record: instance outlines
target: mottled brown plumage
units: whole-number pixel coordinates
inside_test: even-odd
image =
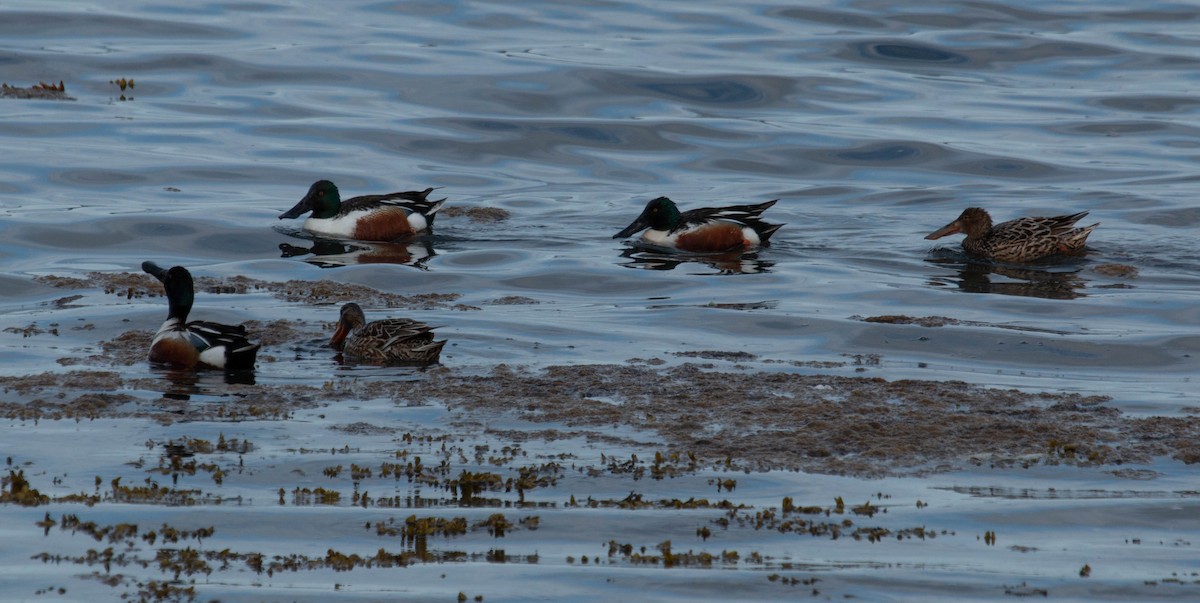
[[[991,217],[985,209],[972,207],[964,210],[957,219],[924,238],[932,240],[954,233],[964,233],[966,237],[961,244],[966,252],[993,260],[1008,262],[1027,262],[1058,254],[1077,254],[1084,251],[1087,238],[1099,223],[1079,228],[1074,227],[1075,223],[1087,215],[1087,211],[1069,215],[1050,217],[1024,217],[1001,223],[993,226]]]
[[[417,321],[400,318],[384,319],[367,323],[362,309],[355,303],[347,303],[342,307],[336,330],[330,341],[330,346],[340,350],[346,358],[356,361],[377,364],[427,364],[437,362],[446,340],[434,341],[432,327]]]

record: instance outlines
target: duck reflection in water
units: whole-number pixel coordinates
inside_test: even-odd
[[[166,382],[166,387],[162,393],[163,398],[171,400],[188,401],[194,396],[220,396],[229,395],[225,385],[252,385],[256,383],[254,371],[228,371],[224,372],[206,371],[198,371],[182,369],[152,369],[152,371],[162,376]]]
[[[667,252],[658,248],[635,243],[621,251],[621,257],[629,260],[619,264],[629,268],[649,270],[672,270],[684,264],[699,264],[706,265],[716,270],[718,274],[749,274],[770,272],[774,262],[759,259],[756,252],[745,253],[736,251],[717,254],[698,254],[674,252]]]
[[[1087,281],[1079,275],[1080,266],[1078,259],[1067,263],[1047,264],[1043,269],[1033,265],[1026,267],[1008,266],[972,261],[957,253],[944,250],[938,250],[954,257],[931,257],[927,261],[957,270],[957,277],[932,276],[928,284],[940,287],[951,285],[957,286],[960,290],[971,293],[983,293],[1052,299],[1074,299],[1086,296]]]
[[[412,241],[405,243],[374,243],[349,242],[326,239],[313,239],[310,246],[299,246],[286,243],[279,244],[282,258],[289,258],[310,255],[303,260],[321,268],[329,268],[360,264],[374,264],[383,263],[408,265],[427,271],[426,262],[437,254],[430,243],[424,240]]]

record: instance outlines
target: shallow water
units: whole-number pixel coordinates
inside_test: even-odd
[[[1111,396],[1110,406],[1135,415],[1197,416],[1193,378],[1200,363],[1195,149],[1199,143],[1195,28],[1200,9],[1190,3],[939,3],[827,2],[808,8],[769,3],[351,3],[301,7],[279,2],[194,3],[185,8],[140,1],[113,4],[9,2],[0,11],[0,80],[19,86],[62,80],[74,101],[0,100],[0,357],[3,376],[78,370],[58,360],[105,354],[102,344],[132,329],[153,330],[165,313],[161,299],[48,287],[32,278],[136,271],[143,260],[185,265],[199,276],[356,283],[395,294],[454,293],[458,303],[424,309],[367,307],[368,316],[405,315],[440,326],[446,368],[485,374],[497,363],[531,366],[614,363],[711,350],[754,353],[737,370],[826,372],[892,379],[960,380],[979,385]],[[819,541],[820,550],[739,531],[736,542],[694,543],[695,516],[597,515],[612,532],[650,547],[671,538],[678,548],[753,548],[791,560],[826,593],[879,600],[1006,599],[1004,587],[1027,582],[1060,598],[1195,598],[1194,502],[1194,468],[1163,459],[1148,483],[1076,467],[1029,473],[962,468],[930,478],[859,479],[778,472],[741,475],[737,495],[748,504],[777,504],[784,494],[827,506],[835,493],[858,502],[876,492],[938,504],[895,521],[956,529],[959,538],[874,544]],[[461,590],[489,601],[527,600],[530,579],[547,599],[606,600],[654,591],[660,600],[769,599],[813,590],[767,580],[771,563],[730,571],[565,563],[608,539],[572,532],[566,509],[505,544],[509,554],[540,554],[538,564],[412,565],[404,580],[421,585],[453,571],[455,584],[391,592],[386,570],[296,573],[269,581],[234,574],[199,587],[199,597],[227,600],[326,598],[337,581],[344,596],[448,600]],[[220,432],[260,443],[258,462],[303,465],[294,448],[334,448],[359,440],[328,428],[362,421],[442,430],[445,416],[378,401],[351,409],[329,407],[282,422],[161,426],[144,420],[9,422],[0,433],[0,453],[41,478],[66,475],[60,494],[90,488],[93,474],[139,480],[127,442]],[[437,186],[450,207],[506,209],[510,218],[491,222],[447,213],[422,242],[368,246],[312,241],[296,222],[276,220],[320,177],[334,180],[345,196]],[[664,256],[610,238],[659,194],[691,207],[780,200],[765,218],[786,224],[767,249],[735,259]],[[198,294],[195,316],[228,322],[298,319],[304,333],[297,341],[267,346],[255,380],[274,385],[423,378],[419,370],[336,367],[320,344],[337,309],[252,291],[244,295]],[[996,219],[1090,210],[1086,223],[1100,222],[1086,257],[1032,266],[982,266],[961,255],[954,240],[922,240],[971,204],[988,208]],[[339,515],[348,505],[276,513],[273,491],[293,484],[284,472],[219,486],[247,497],[245,505],[205,507],[235,550],[241,522],[270,526],[254,539],[276,550],[326,550],[325,538],[369,556],[380,544],[340,530],[301,539],[276,529]],[[3,507],[5,549],[0,590],[20,599],[49,584],[66,586],[69,600],[113,589],[70,577],[84,570],[28,560],[33,553],[82,546],[78,537],[42,540],[33,524],[46,510]],[[586,481],[556,487],[556,502],[594,488],[619,499],[633,489],[706,489],[707,473],[692,485]],[[1062,542],[1054,555],[979,545],[973,536],[988,530]],[[1110,497],[1009,498],[939,488],[964,485],[1038,492],[1099,490]],[[132,513],[120,505],[53,505],[51,511],[114,524]],[[139,398],[174,392],[178,383],[139,363],[115,368],[124,379],[158,378]],[[230,386],[210,375],[189,391],[220,404]],[[939,327],[862,320],[885,315],[952,318]],[[586,450],[594,463],[601,444],[556,442],[538,453]],[[393,433],[372,445],[361,461],[374,463],[395,444]],[[192,522],[194,510],[148,506],[144,512]],[[491,537],[475,535],[471,550],[489,551]],[[1080,582],[1079,567],[1095,558],[1093,578]],[[83,438],[90,455],[60,453]],[[124,93],[112,80],[135,80]]]

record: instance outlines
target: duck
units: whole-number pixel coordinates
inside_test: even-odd
[[[613,236],[613,238],[627,238],[642,230],[646,230],[641,239],[644,243],[660,247],[698,253],[719,253],[749,249],[768,244],[770,237],[785,224],[773,224],[762,221],[761,214],[776,203],[778,199],[755,205],[740,205],[712,208],[699,208],[681,212],[675,203],[667,197],[661,196],[648,202],[641,214],[628,226]]]
[[[1032,261],[1058,254],[1079,254],[1084,251],[1088,237],[1099,224],[1076,228],[1075,224],[1090,212],[1084,211],[1073,214],[1050,217],[1023,217],[993,225],[991,215],[983,208],[971,207],[964,210],[954,221],[924,237],[928,240],[934,240],[950,234],[962,233],[967,236],[962,242],[963,249],[968,253],[991,260],[1019,263]]]
[[[141,269],[162,282],[168,303],[168,316],[152,339],[149,352],[149,361],[153,364],[185,369],[202,368],[230,371],[253,370],[260,344],[252,343],[247,339],[247,331],[243,325],[233,326],[205,321],[187,321],[194,299],[194,279],[187,269],[179,265],[166,270],[150,261],[144,261]]]
[[[386,194],[357,196],[342,202],[337,186],[330,180],[319,180],[311,185],[307,193],[294,207],[279,215],[279,219],[295,219],[311,211],[311,216],[304,221],[303,229],[319,236],[366,241],[389,241],[429,232],[436,213],[447,199],[430,201],[426,198],[435,188],[431,187],[421,191],[396,192]]]
[[[367,322],[363,311],[357,303],[349,302],[342,306],[335,331],[329,343],[330,347],[341,351],[345,359],[375,364],[430,364],[438,362],[445,340],[435,341],[432,327],[418,321],[402,318],[391,318]]]

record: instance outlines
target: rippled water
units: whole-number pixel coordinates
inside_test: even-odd
[[[154,328],[163,313],[160,300],[89,295],[81,306],[47,305],[64,293],[31,281],[33,276],[135,271],[143,259],[187,266],[197,275],[341,281],[398,293],[452,292],[479,311],[407,311],[403,314],[442,326],[447,367],[484,371],[499,362],[533,365],[614,362],[702,350],[749,351],[762,360],[825,361],[878,354],[868,376],[959,380],[986,385],[1111,395],[1115,408],[1168,415],[1196,405],[1193,379],[1199,364],[1196,168],[1200,7],[1192,3],[881,2],[864,0],[820,3],[544,2],[155,3],[9,2],[0,11],[0,79],[12,85],[63,81],[73,101],[0,100],[0,321],[4,328],[64,324],[59,340],[0,333],[1,372],[11,375],[63,369],[54,362],[133,328]],[[494,222],[440,216],[435,234],[416,244],[369,247],[312,241],[294,223],[276,220],[320,177],[336,181],[345,196],[437,186],[452,208],[503,208],[512,217]],[[662,256],[610,238],[659,194],[686,208],[781,199],[765,217],[786,224],[768,248],[740,259]],[[987,207],[996,219],[1086,211],[1099,223],[1086,257],[1032,267],[979,265],[960,255],[956,241],[921,239],[971,205]],[[288,303],[266,296],[201,296],[206,319],[334,321],[334,309]],[[328,363],[315,355],[259,367],[263,383],[329,378]],[[938,328],[861,321],[876,315],[943,316],[962,322]],[[537,304],[492,304],[508,296],[526,296]],[[86,320],[96,329],[78,333],[65,327]],[[113,82],[121,77],[137,82],[123,93]],[[15,446],[16,431],[8,429],[2,448]]]

